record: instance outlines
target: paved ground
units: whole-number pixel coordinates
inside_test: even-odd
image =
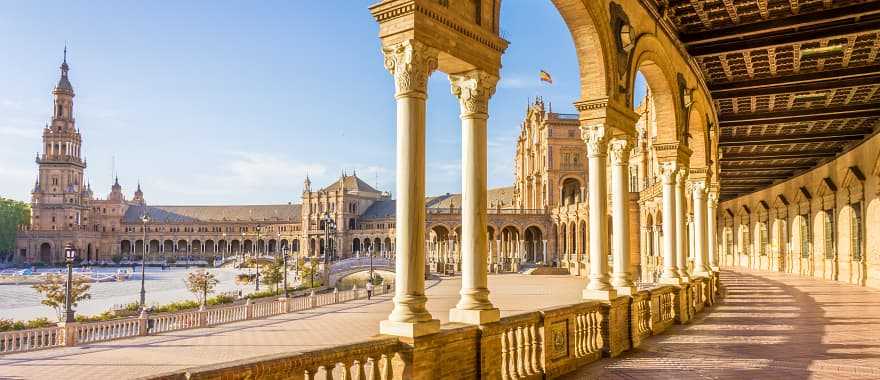
[[[378,322],[386,317],[391,309],[390,296],[382,296],[369,301],[363,300],[265,319],[235,323],[212,328],[190,330],[148,337],[136,338],[68,348],[62,348],[12,355],[0,356],[0,379],[128,379],[185,368],[281,352],[295,352],[358,341],[378,333]],[[491,298],[502,311],[502,315],[516,314],[540,307],[578,302],[586,280],[565,276],[492,275],[490,279]],[[442,281],[433,285],[428,291],[429,298],[428,307],[434,316],[444,322],[448,320],[448,311],[457,302],[460,280],[456,278]]]
[[[616,359],[605,359],[583,369],[568,378],[573,379],[819,379],[880,379],[880,292],[854,286],[775,273],[741,272],[725,271],[722,278],[728,290],[726,299],[709,313],[701,315],[688,325],[674,327],[663,334],[652,338],[644,345]]]

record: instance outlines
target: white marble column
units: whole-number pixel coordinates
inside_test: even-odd
[[[689,282],[690,280],[687,266],[688,250],[688,231],[686,222],[687,214],[687,206],[685,184],[688,174],[687,166],[682,166],[678,172],[676,177],[675,192],[675,212],[676,240],[675,253],[676,251],[676,265],[680,276],[683,282]]]
[[[714,272],[718,272],[719,268],[717,237],[717,230],[716,226],[717,220],[717,203],[718,201],[716,192],[710,192],[708,195],[707,229],[708,256],[710,269]]]
[[[612,196],[613,247],[612,251],[614,255],[611,283],[619,294],[630,295],[634,294],[636,290],[630,270],[630,256],[631,252],[630,239],[629,210],[629,160],[632,144],[630,137],[624,137],[616,137],[609,146],[609,154],[611,162]]]
[[[708,277],[710,270],[708,266],[708,260],[707,227],[707,217],[706,188],[705,181],[700,180],[692,182],[692,187],[694,215],[694,246],[696,250],[694,253],[694,274],[697,276]]]
[[[488,223],[487,209],[487,136],[488,104],[498,79],[494,76],[478,70],[474,70],[460,75],[450,75],[453,94],[459,99],[461,111],[462,131],[462,225],[461,248],[462,282],[459,301],[455,307],[450,310],[450,321],[472,324],[482,324],[500,320],[500,310],[494,307],[489,299],[487,256],[488,248],[486,231]]]
[[[662,197],[663,202],[662,213],[663,241],[663,271],[660,282],[666,284],[672,284],[676,285],[681,284],[681,279],[678,271],[676,257],[677,233],[675,212],[676,208],[676,201],[675,197],[676,179],[679,169],[676,162],[665,162],[660,164],[660,173],[663,180]]]
[[[589,211],[589,242],[590,268],[589,281],[582,293],[583,299],[600,299],[607,300],[616,298],[616,292],[609,282],[607,257],[608,253],[607,187],[606,183],[608,134],[604,125],[581,127],[582,137],[586,144],[588,157]]]
[[[439,320],[433,319],[425,306],[426,302],[424,274],[425,268],[424,242],[425,228],[425,119],[428,77],[437,67],[438,51],[414,40],[406,40],[392,46],[383,47],[385,66],[395,78],[397,113],[397,175],[396,243],[399,250],[396,260],[394,307],[387,320],[380,322],[380,332],[384,334],[411,337],[431,334],[439,331]]]

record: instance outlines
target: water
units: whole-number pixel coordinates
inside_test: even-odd
[[[56,321],[57,316],[53,308],[40,304],[42,297],[29,285],[0,285],[0,318],[23,320],[45,317]],[[136,268],[136,275],[123,282],[92,283],[90,291],[92,299],[81,301],[76,310],[77,314],[98,314],[110,309],[113,305],[130,303],[139,301],[140,287],[140,268]],[[159,268],[148,268],[146,270],[146,279],[145,284],[147,305],[167,303],[177,301],[198,299],[186,289],[185,280],[186,274],[196,269],[170,268],[164,271]],[[241,290],[244,295],[253,291],[254,285],[236,285],[235,274],[248,272],[248,269],[241,270],[228,268],[206,269],[215,275],[219,281],[213,294],[224,292],[237,292]],[[115,273],[117,268],[95,268],[94,272]]]

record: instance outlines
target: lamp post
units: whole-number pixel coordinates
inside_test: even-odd
[[[325,212],[323,221],[324,221],[325,238],[324,239],[324,257],[323,259],[325,267],[328,265],[328,261],[333,258],[331,257],[331,251],[332,245],[330,242],[330,233],[331,229],[335,230],[335,221],[331,216],[329,212]]]
[[[65,245],[65,259],[68,271],[65,293],[65,323],[71,323],[75,322],[74,311],[72,308],[72,271],[73,263],[76,257],[76,250],[72,244]]]
[[[371,245],[369,251],[369,283],[373,283],[374,274],[373,273],[374,270],[373,265],[373,254],[374,250],[373,245]]]
[[[289,298],[288,281],[288,256],[289,248],[285,246],[282,250],[284,271],[283,274],[284,298]]]
[[[146,228],[147,224],[150,220],[145,208],[142,218],[141,217],[143,232],[143,253],[142,257],[141,274],[140,304],[141,310],[145,310],[145,266],[147,251]]]
[[[259,292],[259,285],[260,279],[259,264],[256,259],[259,258],[259,243],[261,239],[262,228],[262,224],[257,224],[255,228],[256,228],[258,238],[256,242],[254,250],[255,252],[255,258],[254,263],[256,268],[255,289],[256,292]]]

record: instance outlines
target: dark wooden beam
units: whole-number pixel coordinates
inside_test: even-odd
[[[870,129],[865,128],[850,132],[846,131],[826,133],[804,134],[772,135],[768,135],[730,139],[725,139],[719,142],[719,146],[724,147],[758,146],[781,145],[804,143],[820,143],[831,142],[860,141],[868,134],[872,132]]]
[[[777,86],[759,87],[754,87],[721,91],[713,91],[712,95],[714,99],[726,99],[742,97],[777,94],[807,92],[815,92],[840,88],[850,87],[880,83],[880,72],[875,72],[871,74],[860,76],[844,78],[836,78],[830,77],[826,79],[803,83],[781,83]]]
[[[786,159],[818,158],[833,157],[838,153],[837,148],[834,150],[819,150],[792,152],[766,153],[750,153],[724,154],[721,159],[721,161],[760,161]]]
[[[804,13],[779,19],[773,19],[698,32],[680,34],[679,39],[686,44],[696,45],[719,41],[744,38],[784,30],[797,29],[812,26],[837,22],[844,20],[851,20],[862,16],[880,13],[880,2],[865,2],[863,3],[849,6],[837,7],[815,12]],[[684,2],[677,0],[670,2],[670,6]]]
[[[760,35],[747,37],[740,34],[723,32],[714,29],[711,31],[722,36],[730,36],[725,39],[708,41],[704,40],[698,42],[694,41],[686,43],[687,50],[694,57],[718,55],[728,53],[801,43],[826,39],[837,38],[859,33],[871,32],[880,30],[880,20],[867,20],[865,21],[856,21],[831,25],[818,26],[795,30],[780,30],[766,29],[771,32]]]
[[[765,87],[798,83],[807,83],[825,80],[829,78],[840,78],[838,79],[857,77],[868,75],[873,73],[880,72],[880,65],[866,65],[850,67],[834,70],[827,70],[793,74],[739,81],[715,83],[709,84],[709,88],[713,93],[717,92],[760,87]]]
[[[865,104],[857,104],[844,106],[816,108],[800,110],[792,110],[720,115],[719,126],[722,128],[728,127],[747,126],[770,123],[775,124],[845,119],[852,118],[880,117],[880,104],[876,103],[869,103]]]
[[[742,181],[750,180],[754,180],[771,181],[781,179],[786,179],[792,176],[788,174],[775,174],[759,173],[751,172],[729,171],[722,170],[720,176],[721,180],[744,180]],[[731,175],[732,173],[736,173],[736,175]],[[746,175],[742,175],[742,173],[747,173]]]
[[[815,165],[809,164],[797,164],[775,165],[768,164],[766,165],[747,165],[731,166],[722,162],[721,171],[724,172],[741,171],[745,172],[752,171],[795,171],[809,169]]]

